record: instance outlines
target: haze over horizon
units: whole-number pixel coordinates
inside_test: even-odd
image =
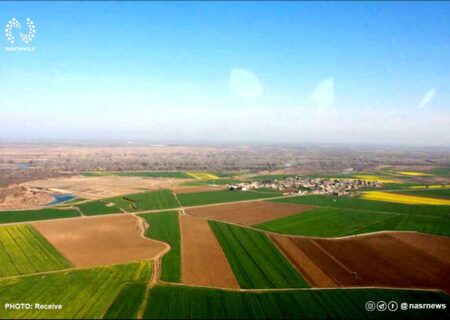
[[[17,45],[26,46],[20,39],[20,32],[27,32],[26,18],[32,19],[36,27],[36,35],[30,44],[37,50],[30,52],[6,51],[11,45],[4,33],[0,41],[0,118],[2,122],[0,140],[53,139],[147,140],[154,141],[286,143],[337,143],[450,146],[450,3],[387,2],[347,3],[266,2],[258,3],[225,2],[195,3],[113,2],[65,3],[1,2],[0,7],[0,24],[6,25],[13,17],[21,21],[21,29],[12,30]]]

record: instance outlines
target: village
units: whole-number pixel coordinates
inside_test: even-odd
[[[348,195],[351,191],[363,188],[381,188],[384,186],[381,182],[358,179],[317,178],[309,178],[297,176],[292,177],[287,177],[283,179],[276,179],[257,181],[242,182],[235,184],[226,185],[228,190],[240,190],[245,191],[263,188],[268,188],[283,192],[283,195],[294,194],[327,194],[341,196]]]

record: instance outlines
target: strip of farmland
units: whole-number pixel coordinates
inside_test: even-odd
[[[44,275],[37,275],[0,279],[0,303],[3,307],[6,303],[17,302],[24,302],[46,304],[61,304],[63,308],[59,310],[51,309],[2,309],[1,318],[18,319],[28,318],[41,319],[49,319],[56,318],[75,319],[79,318],[90,319],[98,319],[103,317],[125,283],[149,281],[151,273],[151,268],[148,262],[141,262],[90,269],[75,270]]]
[[[216,191],[195,193],[183,194],[179,194],[178,196],[183,206],[192,206],[210,204],[217,203],[221,203],[246,200],[259,199],[274,197],[282,193],[260,193],[248,191],[227,191]]]
[[[0,227],[0,277],[15,275],[33,273],[62,269],[71,267],[70,262],[65,259],[53,246],[32,227],[27,225],[19,225],[15,226]]]
[[[446,199],[450,200],[450,189],[418,189],[416,190],[403,190],[399,193],[403,194],[418,195],[425,197],[430,197],[437,198]]]
[[[120,292],[111,305],[103,318],[104,319],[136,319],[140,308],[144,300],[147,287],[147,283],[143,282],[134,282],[132,283],[125,283],[120,291]]]
[[[435,217],[390,213],[363,211],[348,209],[324,208],[317,208],[300,214],[273,220],[255,226],[255,227],[278,233],[296,235],[324,237],[337,237],[389,230],[394,231],[415,231],[439,235],[450,235],[450,219]]]
[[[77,210],[71,209],[41,209],[39,210],[31,210],[9,211],[0,211],[0,223],[8,223],[30,221],[45,220],[74,217],[80,216],[80,214]]]
[[[106,176],[113,176],[132,177],[136,177],[159,178],[168,178],[187,179],[191,179],[191,176],[184,172],[176,172],[162,171],[144,172],[146,171],[138,172],[133,172],[88,172],[80,174],[87,177]]]
[[[295,269],[284,257],[270,240],[264,233],[219,222],[209,221],[210,225],[221,245],[237,279],[241,288],[291,288],[308,287],[307,283]]]
[[[202,218],[181,215],[180,222],[182,234],[182,251],[183,283],[191,285],[225,288],[239,288],[238,283],[220,245],[206,220]]]
[[[180,282],[181,277],[180,250],[180,240],[179,215],[177,211],[173,211],[169,212],[145,214],[140,215],[149,225],[146,231],[146,237],[162,241],[170,245],[170,251],[165,254],[162,259],[162,267],[161,280],[172,282]]]
[[[440,292],[379,289],[356,289],[346,290],[342,289],[324,290],[302,290],[267,292],[241,292],[180,286],[157,286],[151,290],[143,319],[326,319],[330,318],[341,319],[434,319],[439,318],[444,319],[450,317],[450,312],[448,308],[443,310],[403,310],[380,312],[368,312],[365,308],[366,301],[393,301],[409,303],[432,303],[449,305],[450,297]]]
[[[122,209],[127,212],[132,212],[150,210],[157,210],[170,209],[179,207],[178,203],[171,190],[160,190],[158,191],[152,191],[140,193],[136,193],[112,198],[104,199],[103,202],[110,203],[114,204]]]
[[[186,209],[186,212],[191,215],[203,217],[246,225],[251,225],[264,222],[265,221],[292,215],[309,210],[314,207],[301,205],[278,203],[266,201],[257,201],[259,202],[243,203],[236,203],[210,207],[203,207],[188,209]]]
[[[303,204],[315,206],[319,206],[337,208],[343,208],[364,210],[371,211],[383,212],[402,213],[414,215],[439,217],[444,218],[450,218],[450,206],[417,205],[413,205],[367,200],[354,197],[341,197],[317,195],[312,195],[310,196],[306,196],[292,197],[274,200],[275,202]]]
[[[107,214],[118,213],[122,212],[120,208],[113,204],[108,205],[110,204],[103,202],[105,201],[97,200],[98,201],[93,201],[82,203],[76,206],[82,211],[83,215],[92,215]]]

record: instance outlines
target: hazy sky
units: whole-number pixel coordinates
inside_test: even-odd
[[[189,3],[180,2],[162,3],[148,2],[126,3],[109,2],[71,3],[2,3],[0,7],[0,24],[5,27],[0,38],[0,139],[26,138],[179,140],[183,141],[297,143],[305,142],[417,144],[450,145],[450,2],[421,3],[417,2],[384,2],[308,3],[304,2],[258,3],[229,2]],[[35,37],[27,44],[20,38],[29,34],[28,17],[35,25]],[[36,51],[9,51],[11,47],[34,47]],[[7,27],[11,18],[16,18],[22,27]],[[9,42],[8,29],[14,38],[14,45]]]

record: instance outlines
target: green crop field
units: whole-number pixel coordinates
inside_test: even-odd
[[[37,230],[30,226],[26,225],[19,225],[15,226],[10,226],[0,227],[0,276],[2,277],[15,275],[41,272],[62,269],[71,267],[71,263],[64,258]]]
[[[77,207],[81,210],[84,215],[94,215],[107,214],[118,213],[122,212],[119,207],[115,205],[107,206],[105,202],[100,200],[96,200],[96,201],[87,202],[77,205]]]
[[[410,195],[419,196],[430,197],[435,198],[450,199],[450,189],[416,189],[412,190],[402,190],[396,193],[406,194]]]
[[[388,230],[415,231],[439,235],[445,235],[450,236],[450,220],[445,218],[393,213],[374,212],[335,208],[317,208],[295,215],[269,221],[254,226],[255,227],[279,233],[298,235],[326,237],[336,237]]]
[[[31,210],[9,211],[0,211],[0,223],[7,223],[18,222],[31,221],[53,219],[61,218],[76,217],[81,215],[77,210],[71,209],[55,209],[45,208],[47,209]]]
[[[443,293],[430,291],[415,291],[388,289],[343,289],[321,290],[301,290],[269,292],[242,292],[181,286],[172,286],[168,285],[151,288],[143,319],[439,319],[445,319],[450,317],[450,312],[448,308],[444,310],[410,310],[404,311],[399,308],[396,312],[388,311],[383,312],[377,311],[367,312],[365,307],[366,301],[396,301],[399,305],[403,302],[410,303],[432,303],[449,305],[450,298]]]
[[[235,184],[241,182],[243,182],[243,180],[237,180],[226,178],[222,178],[220,179],[200,180],[188,181],[181,184],[183,186],[196,186],[215,185],[220,185]]]
[[[286,288],[309,287],[307,283],[295,269],[284,257],[278,250],[268,237],[264,233],[249,229],[218,222],[208,221],[219,242],[241,287],[244,288]]]
[[[178,203],[171,190],[161,190],[159,191],[154,191],[142,193],[138,193],[125,196],[124,195],[124,199],[134,201],[134,205],[132,208],[133,210],[135,206],[135,211],[152,210],[170,209],[179,207]]]
[[[125,283],[121,290],[119,294],[111,305],[103,318],[106,319],[136,319],[139,311],[144,300],[147,287],[147,283],[143,282],[136,282],[134,283]]]
[[[282,194],[280,193],[268,193],[260,192],[262,193],[247,191],[230,191],[226,190],[224,191],[214,191],[194,193],[182,194],[178,194],[178,197],[183,206],[192,206],[208,204],[229,202],[238,201],[267,198],[270,197],[275,197]]]
[[[449,177],[450,175],[450,167],[441,167],[439,168],[435,168],[429,171],[426,171],[426,173],[430,173],[436,175],[436,176]]]
[[[146,232],[147,237],[165,242],[169,244],[171,248],[169,252],[164,255],[162,259],[162,265],[161,280],[172,282],[180,282],[181,276],[181,269],[180,260],[181,262],[180,244],[181,238],[179,225],[178,212],[174,211],[169,212],[155,213],[139,215],[148,222],[149,226]]]
[[[2,305],[1,318],[45,318],[50,319],[54,318],[77,319],[81,318],[88,319],[101,319],[118,295],[124,283],[148,281],[151,274],[151,268],[148,262],[141,262],[128,264],[88,269],[74,270],[41,275],[24,276],[0,279],[0,305]],[[14,309],[2,308],[6,304],[15,302],[50,304],[62,304],[62,310]]]
[[[156,191],[150,191],[141,193],[137,193],[114,197],[112,198],[102,199],[102,202],[107,203],[114,203],[118,207],[122,209],[127,212],[132,212],[150,210],[157,210],[170,209],[179,207],[178,203],[171,190],[160,190]]]
[[[450,206],[417,205],[413,205],[387,202],[367,200],[354,197],[341,197],[317,195],[312,195],[310,196],[305,196],[293,197],[282,199],[272,200],[278,202],[303,204],[315,206],[338,208],[344,208],[382,212],[388,212],[412,214],[422,216],[429,216],[445,218],[450,218]]]
[[[135,177],[139,177],[160,178],[168,178],[189,179],[193,178],[184,172],[179,172],[157,171],[139,171],[137,172],[90,172],[82,173],[81,175],[89,177],[106,176],[112,176]]]

